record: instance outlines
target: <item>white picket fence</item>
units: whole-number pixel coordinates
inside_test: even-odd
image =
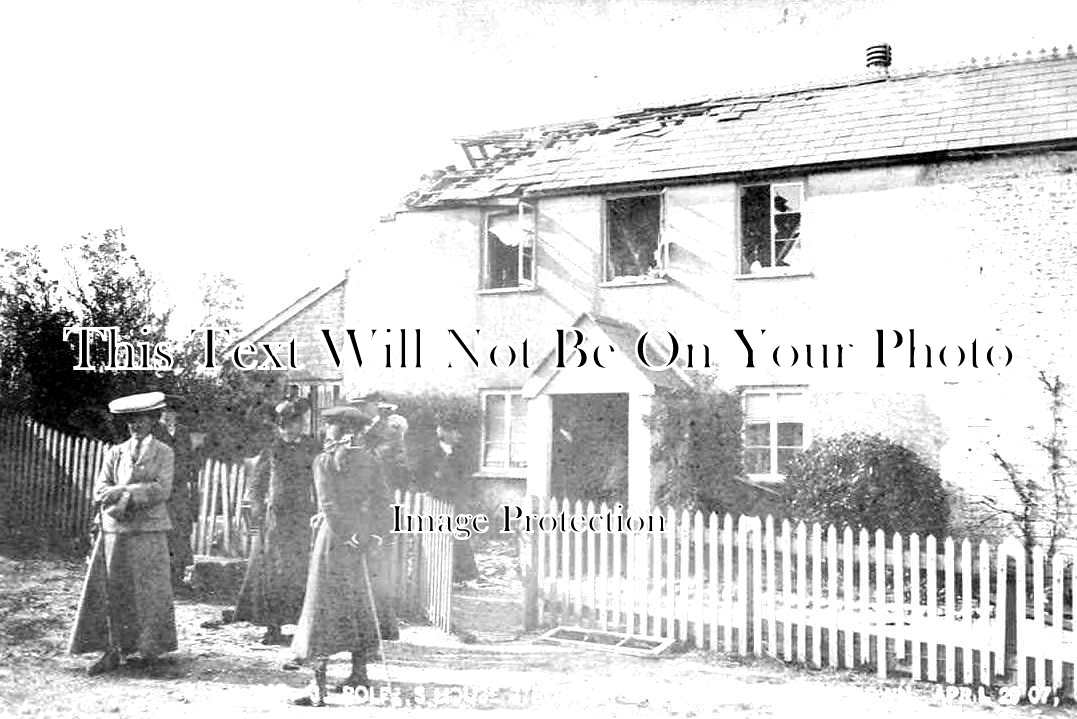
[[[998,545],[877,532],[757,518],[694,514],[667,508],[652,511],[665,519],[664,531],[638,534],[609,532],[535,533],[529,565],[534,573],[539,623],[583,625],[654,638],[676,638],[691,647],[757,656],[765,655],[818,667],[871,668],[882,678],[898,672],[918,680],[987,686],[1006,675],[1023,688],[1034,685],[1059,687],[1073,697],[1075,650],[1073,623],[1075,567],[1072,557],[1057,555],[1047,562],[1042,549],[1033,550],[1030,568],[1022,545],[1012,538]],[[536,514],[606,514],[608,507],[551,499],[533,501]]]

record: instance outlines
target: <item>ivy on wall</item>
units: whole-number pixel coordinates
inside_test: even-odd
[[[747,483],[744,479],[742,434],[742,407],[740,395],[707,387],[690,389],[662,391],[655,396],[649,423],[652,433],[652,462],[661,474],[655,497],[659,504],[708,512],[739,514],[780,514],[779,497],[774,493]]]

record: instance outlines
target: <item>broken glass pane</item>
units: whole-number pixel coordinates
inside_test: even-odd
[[[525,241],[527,235],[521,231],[517,212],[506,212],[487,215],[485,256],[486,260],[485,276],[486,280],[484,287],[488,289],[519,286],[519,255],[522,243],[526,247],[525,252],[531,252],[530,243]],[[525,264],[528,274],[531,267]]]
[[[801,203],[801,186],[797,184],[773,185],[774,209],[775,213],[799,212]]]

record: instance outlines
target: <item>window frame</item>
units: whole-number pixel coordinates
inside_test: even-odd
[[[479,390],[481,412],[479,456],[479,474],[484,476],[507,477],[526,477],[528,464],[527,433],[525,428],[523,440],[514,443],[523,446],[523,457],[513,458],[513,415],[512,408],[513,398],[518,398],[526,404],[521,388],[488,388]],[[504,424],[506,451],[506,463],[502,466],[491,466],[486,463],[488,439],[487,434],[487,401],[490,396],[502,396],[505,400],[505,411]],[[514,458],[518,464],[513,464]]]
[[[479,292],[493,294],[500,293],[530,291],[537,288],[537,261],[538,209],[536,203],[519,200],[514,206],[495,205],[482,208],[480,220],[480,247]],[[490,268],[490,241],[489,232],[491,219],[515,213],[517,217],[518,226],[527,239],[525,244],[522,240],[517,249],[517,284],[498,288],[492,285]],[[530,249],[530,280],[524,279],[526,249]]]
[[[806,415],[797,417],[780,414],[776,398],[781,394],[799,394],[805,403],[804,415],[809,414],[807,405],[810,400],[810,395],[807,385],[758,385],[741,387],[742,421],[742,446],[745,452],[749,449],[747,442],[747,426],[752,418],[747,414],[748,395],[761,395],[770,397],[773,408],[768,418],[770,437],[768,446],[771,471],[766,473],[745,473],[751,481],[771,484],[784,482],[786,476],[778,470],[778,450],[784,448],[779,445],[778,424],[793,422],[801,424],[801,452],[807,449],[811,441],[809,426]],[[763,418],[755,417],[755,423],[762,423]]]
[[[646,284],[661,284],[667,282],[670,262],[670,254],[666,221],[667,191],[663,189],[614,193],[608,193],[602,196],[601,227],[602,246],[601,255],[600,286],[609,287]],[[659,256],[658,265],[652,274],[609,277],[610,263],[609,202],[640,197],[658,197],[659,207],[657,248]]]
[[[749,279],[771,277],[808,276],[813,274],[806,257],[803,231],[807,202],[807,181],[802,178],[783,178],[766,181],[764,180],[739,183],[737,189],[735,207],[736,246],[734,276],[739,279]],[[751,187],[768,187],[768,207],[770,230],[770,254],[773,264],[760,268],[759,272],[752,272],[744,267],[744,221],[742,205],[745,191]],[[800,206],[799,213],[801,217],[798,234],[795,240],[802,260],[798,266],[775,266],[772,259],[776,256],[776,243],[784,240],[775,240],[776,230],[773,206],[773,188],[782,186],[795,186],[799,188],[800,196]]]

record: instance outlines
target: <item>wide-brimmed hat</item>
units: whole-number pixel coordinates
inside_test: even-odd
[[[370,420],[358,409],[350,406],[338,406],[329,408],[321,412],[321,416],[324,421],[345,424],[362,424]]]
[[[130,395],[111,400],[108,405],[109,413],[120,415],[144,414],[162,411],[167,405],[166,397],[163,392],[156,391]]]
[[[371,390],[366,390],[349,394],[347,401],[349,405],[357,405],[371,403],[376,404],[379,409],[394,411],[397,409],[398,405],[385,401],[384,397],[380,392]]]

